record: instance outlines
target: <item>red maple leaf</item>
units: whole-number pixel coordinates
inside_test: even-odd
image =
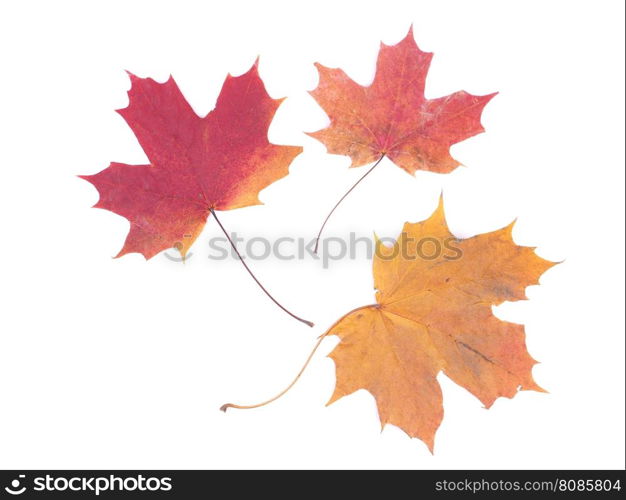
[[[393,46],[381,44],[374,81],[368,86],[362,86],[354,82],[340,69],[331,69],[316,63],[320,77],[318,87],[310,93],[330,117],[330,124],[327,128],[308,134],[326,144],[329,153],[351,156],[351,168],[377,162],[353,187],[372,171],[385,156],[410,174],[423,170],[446,174],[461,164],[450,155],[449,146],[484,131],[480,119],[483,108],[496,94],[475,96],[463,91],[433,99],[425,99],[424,90],[432,53],[422,52],[416,45],[411,28],[404,40]],[[351,188],[331,211],[328,218],[351,190]]]
[[[266,92],[255,64],[248,72],[238,77],[227,76],[214,110],[200,118],[187,102],[172,77],[162,84],[149,78],[143,79],[130,74],[132,86],[129,92],[129,106],[118,111],[133,131],[150,161],[150,165],[130,165],[114,163],[96,175],[81,176],[97,188],[101,197],[94,207],[107,209],[128,219],[132,226],[118,257],[131,252],[142,253],[147,260],[166,248],[176,247],[184,256],[201,231],[211,210],[227,210],[260,204],[257,192],[288,174],[289,163],[302,151],[301,147],[270,144],[267,138],[268,128],[282,99],[272,99]]]
[[[141,79],[129,73],[132,84],[129,94],[129,106],[118,111],[132,129],[150,161],[149,165],[132,165],[113,163],[98,174],[82,176],[97,188],[100,198],[95,207],[107,209],[130,220],[130,230],[118,257],[131,252],[142,253],[147,260],[167,248],[176,247],[184,257],[204,227],[209,214],[213,215],[236,252],[236,248],[217,217],[216,212],[260,204],[258,191],[288,174],[290,162],[302,151],[301,147],[270,144],[267,137],[268,128],[282,99],[272,99],[266,92],[255,63],[247,73],[237,77],[227,76],[214,109],[204,117],[199,117],[184,98],[172,77],[162,84],[149,78]],[[309,322],[294,315],[277,302],[258,281],[245,262],[240,261],[267,295],[280,307],[293,317],[312,326]]]

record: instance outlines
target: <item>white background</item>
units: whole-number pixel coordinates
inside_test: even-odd
[[[101,2],[5,2],[0,9],[1,76],[0,85],[1,180],[0,467],[11,468],[624,468],[624,3],[619,1],[361,2]],[[411,22],[420,48],[435,53],[426,93],[431,98],[462,89],[479,94],[501,91],[484,112],[485,133],[453,147],[453,155],[466,166],[449,175],[419,173],[413,178],[386,160],[353,194],[329,224],[329,235],[360,234],[396,237],[404,221],[420,221],[432,213],[442,188],[452,231],[463,237],[500,228],[518,216],[514,237],[518,244],[536,246],[541,257],[566,261],[545,273],[540,286],[528,288],[529,301],[499,307],[498,316],[527,324],[528,351],[540,362],[533,375],[551,394],[524,392],[485,411],[477,399],[441,375],[446,413],[436,438],[435,455],[393,426],[380,431],[373,398],[363,390],[326,408],[334,383],[334,365],[326,356],[337,340],[328,339],[297,386],[287,396],[262,410],[218,412],[222,402],[257,402],[278,392],[295,374],[318,336],[346,311],[373,301],[371,262],[365,258],[334,263],[326,270],[316,261],[250,261],[257,274],[279,300],[318,325],[312,330],[283,314],[259,290],[238,262],[208,260],[208,239],[219,235],[219,227],[210,219],[187,264],[172,262],[162,254],[148,262],[137,254],[114,260],[128,231],[128,221],[109,212],[90,208],[97,201],[97,190],[74,175],[96,173],[111,162],[140,163],[147,161],[132,133],[114,109],[126,107],[129,82],[125,69],[163,81],[171,72],[195,110],[203,115],[212,108],[226,73],[242,74],[260,54],[260,72],[272,97],[288,96],[269,132],[273,142],[305,146],[287,176],[261,193],[265,205],[220,214],[225,227],[246,237],[314,236],[325,213],[364,170],[348,170],[348,157],[326,155],[324,146],[301,133],[323,127],[328,119],[307,93],[318,83],[313,61],[342,68],[361,85],[372,80],[379,41],[394,43],[404,37]]]

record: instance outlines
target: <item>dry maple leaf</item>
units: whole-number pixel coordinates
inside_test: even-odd
[[[360,307],[343,316],[320,338],[295,379],[275,397],[255,405],[224,404],[221,408],[224,412],[229,408],[249,409],[266,405],[281,397],[297,382],[324,338],[330,335],[337,335],[341,341],[330,354],[336,365],[336,386],[329,404],[360,389],[368,390],[375,397],[382,426],[388,423],[398,426],[410,436],[419,438],[433,451],[435,433],[443,417],[442,392],[436,377],[441,372],[472,393],[488,408],[499,397],[512,397],[520,390],[543,391],[533,379],[531,371],[536,361],[526,352],[524,326],[500,320],[493,315],[492,306],[505,302],[526,299],[525,287],[537,284],[540,276],[555,264],[537,256],[532,248],[515,245],[512,238],[513,224],[499,230],[465,239],[456,239],[447,228],[442,200],[431,218],[419,223],[406,223],[400,236],[393,247],[387,247],[378,240],[373,264],[376,304]]]
[[[436,378],[440,371],[476,396],[488,408],[499,397],[513,397],[519,389],[542,391],[530,373],[535,362],[527,352],[523,325],[503,321],[493,316],[492,307],[503,302],[526,299],[525,288],[538,283],[541,274],[555,264],[537,256],[532,248],[515,245],[512,238],[512,224],[502,229],[466,239],[457,239],[449,232],[441,200],[439,207],[429,219],[416,224],[406,223],[394,247],[388,247],[378,241],[373,267],[377,303],[356,309],[346,315],[328,330],[327,335],[337,335],[342,340],[330,354],[336,365],[336,387],[329,404],[360,389],[366,389],[375,397],[382,425],[389,423],[398,426],[410,436],[422,439],[432,451],[435,433],[443,417],[442,394]]]
[[[146,165],[130,165],[115,163],[95,175],[80,176],[97,187],[100,197],[95,207],[109,210],[130,220],[130,230],[118,257],[131,252],[142,253],[147,260],[167,248],[176,247],[184,257],[204,227],[209,214],[213,214],[222,229],[215,212],[260,204],[258,197],[259,191],[288,174],[288,168],[294,157],[302,151],[301,147],[270,144],[267,137],[268,128],[282,99],[272,99],[266,92],[255,63],[247,73],[237,77],[227,76],[214,109],[204,117],[199,117],[185,99],[172,77],[162,84],[148,78],[139,78],[129,73],[132,84],[129,94],[129,106],[118,111],[133,131],[151,164]]]
[[[450,146],[484,131],[480,121],[483,109],[496,93],[477,97],[462,90],[444,97],[425,99],[424,89],[432,54],[421,51],[416,45],[411,28],[405,39],[393,46],[381,44],[374,80],[369,86],[362,86],[354,82],[340,69],[331,69],[316,63],[320,76],[318,87],[310,92],[331,119],[328,128],[308,134],[325,144],[329,153],[350,156],[352,161],[351,168],[377,162],[357,183],[361,181],[385,156],[410,174],[420,170],[447,174],[461,164],[450,155]],[[339,200],[322,226],[349,192]]]
[[[227,76],[214,110],[202,118],[194,112],[171,77],[164,84],[130,75],[129,106],[118,111],[133,131],[150,161],[150,165],[130,165],[114,163],[100,173],[81,177],[92,183],[99,191],[100,199],[94,207],[107,209],[128,219],[132,225],[119,256],[132,252],[142,253],[147,259],[168,248],[177,247],[184,256],[203,228],[211,209],[227,210],[259,204],[258,191],[288,174],[289,163],[302,151],[302,147],[273,145],[267,139],[268,128],[281,101],[269,97],[260,78],[255,64],[248,72],[238,77]]]

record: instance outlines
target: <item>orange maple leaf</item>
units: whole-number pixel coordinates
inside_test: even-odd
[[[376,292],[376,304],[358,308],[341,318],[326,334],[339,336],[341,341],[330,355],[336,365],[336,388],[328,404],[360,389],[368,390],[376,400],[381,424],[395,424],[410,436],[420,438],[433,451],[435,433],[443,417],[442,392],[436,377],[440,371],[476,396],[488,408],[499,397],[512,397],[520,390],[543,391],[532,378],[531,370],[536,361],[526,352],[524,326],[503,321],[493,316],[492,307],[503,302],[526,299],[525,288],[538,283],[540,275],[555,264],[537,256],[532,248],[515,245],[512,238],[512,224],[502,229],[466,239],[457,239],[449,232],[441,200],[439,207],[429,219],[419,223],[406,223],[400,236],[393,247],[387,247],[378,240],[373,267]]]
[[[374,81],[368,86],[362,86],[354,82],[340,69],[327,68],[317,63],[320,78],[318,87],[310,93],[330,117],[331,123],[327,128],[308,134],[324,143],[330,153],[351,156],[352,162],[351,167],[356,167],[377,161],[383,154],[412,175],[417,170],[447,173],[461,164],[448,153],[450,146],[484,131],[480,121],[482,110],[496,93],[483,96],[475,96],[463,91],[434,99],[425,99],[424,92],[426,78],[433,53],[422,52],[416,45],[411,28],[405,39],[393,46],[381,44]]]

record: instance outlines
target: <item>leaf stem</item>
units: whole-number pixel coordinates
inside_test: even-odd
[[[240,261],[253,279],[263,291],[276,305],[293,318],[313,328],[314,323],[299,317],[292,313],[281,304],[269,293],[252,272],[241,255],[224,227],[221,223],[214,209],[210,208],[211,213],[228,240],[232,248],[239,258]]]
[[[319,242],[322,233],[326,224],[331,216],[338,207],[347,196],[355,189],[357,185],[367,177],[376,167],[382,160],[385,157],[386,153],[383,153],[381,156],[367,172],[346,192],[336,204],[329,213],[323,223],[320,229],[316,239],[316,245],[315,243],[314,253],[317,254],[318,250]]]
[[[307,367],[321,343],[327,334],[325,333],[318,338],[317,342],[309,355],[301,369],[289,385],[279,393],[273,397],[261,403],[250,405],[241,405],[229,403],[225,404],[220,407],[220,410],[224,412],[229,408],[244,409],[251,409],[261,407],[269,404],[283,396],[286,393],[295,385]]]
[[[230,403],[225,404],[220,407],[220,410],[224,412],[229,408],[244,409],[252,409],[261,407],[269,404],[277,400],[289,391],[297,382],[307,367],[322,342],[332,331],[336,326],[348,316],[360,310],[370,308],[377,308],[381,306],[378,304],[370,304],[372,305],[361,306],[347,313],[340,318],[323,334],[319,336],[317,341],[301,369],[289,385],[275,396],[261,403],[250,405],[241,405]]]

